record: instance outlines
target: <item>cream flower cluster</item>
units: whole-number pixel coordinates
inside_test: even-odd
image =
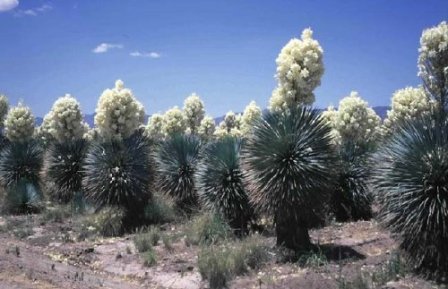
[[[214,119],[210,116],[205,116],[202,120],[198,129],[198,133],[201,137],[205,139],[209,139],[212,138],[215,132],[215,127],[216,127]]]
[[[74,140],[83,138],[84,134],[86,133],[88,128],[84,122],[79,103],[76,99],[71,96],[67,94],[63,97],[59,98],[54,104],[51,111],[50,128],[51,126],[50,132],[56,140],[61,142]]]
[[[0,127],[4,126],[3,125],[3,122],[8,112],[9,105],[7,97],[5,95],[1,95],[0,93]]]
[[[18,106],[10,109],[8,113],[4,122],[5,132],[6,137],[12,142],[23,142],[31,139],[34,133],[35,119],[34,115],[32,113],[30,108],[20,104]]]
[[[35,129],[35,137],[38,139],[42,140],[43,142],[49,144],[47,143],[54,138],[52,134],[53,125],[52,127],[53,112],[51,111],[45,115],[43,119],[43,121],[41,125]]]
[[[162,130],[165,135],[171,135],[179,133],[183,133],[185,132],[187,128],[187,124],[185,116],[182,110],[176,106],[166,111],[166,112],[163,117]]]
[[[204,104],[200,98],[199,96],[194,93],[193,94],[186,98],[184,102],[184,106],[183,109],[185,116],[187,124],[187,126],[192,133],[196,132],[205,114]]]
[[[270,102],[270,109],[273,110],[283,109],[291,106],[300,104],[309,105],[313,103],[315,99],[313,90],[320,85],[322,76],[324,72],[323,57],[323,50],[318,41],[312,38],[313,31],[308,28],[303,31],[300,39],[293,38],[284,46],[276,60],[277,66],[277,71],[276,75],[278,82],[278,88],[273,93],[272,99]]]
[[[381,120],[379,116],[369,107],[367,102],[361,99],[357,92],[351,92],[350,96],[345,97],[340,101],[338,111],[331,107],[325,112],[323,113],[323,117],[328,120],[334,131],[333,133],[337,136],[337,141],[351,141],[366,142],[373,141],[378,136]]]
[[[229,111],[216,129],[214,135],[219,138],[221,137],[228,136],[228,135],[238,137],[242,136],[242,134],[240,130],[241,126],[241,116],[240,114],[236,115],[233,111]]]
[[[431,103],[424,91],[422,87],[416,88],[410,87],[406,87],[406,88],[398,90],[394,93],[392,98],[391,109],[387,113],[387,117],[384,121],[384,129],[387,131],[385,132],[393,130],[394,126],[398,123],[404,120],[413,119],[418,116],[425,114],[430,112],[431,107]]]
[[[106,139],[117,138],[124,138],[129,136],[140,127],[144,120],[145,116],[144,108],[136,99],[130,89],[124,88],[124,84],[121,80],[117,80],[113,89],[106,89],[102,94],[98,102],[95,118],[95,125],[98,129],[100,136]]]
[[[424,30],[420,39],[419,57],[418,60],[419,75],[423,80],[435,97],[439,97],[442,92],[442,86],[446,86],[446,83],[440,82],[444,79],[447,80],[448,74],[448,24],[444,21],[437,26]]]
[[[244,135],[245,134],[249,133],[252,129],[254,122],[261,118],[262,113],[261,108],[257,106],[255,101],[251,101],[248,106],[247,105],[241,117],[241,131]]]
[[[151,138],[156,139],[162,139],[164,135],[163,132],[163,115],[158,113],[155,113],[149,118],[148,123],[145,130],[146,134]]]

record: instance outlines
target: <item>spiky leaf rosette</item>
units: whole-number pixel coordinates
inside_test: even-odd
[[[100,143],[93,143],[87,154],[84,166],[85,176],[83,181],[83,185],[87,198],[99,209],[105,206],[120,206],[126,210],[126,220],[123,222],[131,222],[131,225],[136,225],[143,220],[144,207],[151,198],[152,186],[154,174],[153,171],[153,163],[150,156],[151,148],[149,142],[140,130],[129,137],[121,140],[117,139],[113,139]]]
[[[31,140],[30,141],[14,143],[7,143],[0,155],[0,182],[7,190],[6,200],[8,204],[7,205],[11,211],[19,213],[34,210],[36,202],[42,198],[40,186],[40,173],[43,161],[43,151],[38,142]]]
[[[155,156],[157,167],[157,185],[160,190],[174,199],[179,208],[190,213],[192,209],[197,208],[198,203],[197,196],[197,190],[195,184],[194,175],[196,171],[199,158],[199,154],[201,146],[201,142],[199,138],[193,135],[176,134],[170,137],[160,143]]]
[[[199,197],[204,206],[222,215],[229,223],[231,227],[239,232],[243,232],[247,231],[248,224],[253,216],[253,211],[249,203],[249,199],[243,181],[243,172],[240,166],[240,153],[242,142],[241,140],[230,136],[227,136],[210,143],[205,149],[196,175]]]
[[[58,201],[63,203],[67,203],[73,199],[76,193],[81,193],[82,189],[82,181],[84,174],[83,166],[88,150],[88,142],[84,139],[79,139],[69,142],[56,142],[51,145],[48,150],[45,167],[46,175],[47,179],[55,184],[52,197]]]
[[[407,121],[403,123],[397,133],[384,144],[375,161],[378,165],[374,180],[375,187],[378,192],[381,207],[380,216],[383,224],[399,237],[400,247],[404,249],[422,272],[434,274],[436,276],[448,276],[448,125],[446,120],[442,123],[434,121],[435,117],[422,117],[414,121]]]
[[[370,150],[364,146],[353,142],[347,142],[342,144],[338,147],[339,151],[339,164],[338,177],[335,190],[331,196],[331,204],[337,221],[359,220],[362,219],[366,220],[371,218],[372,215],[371,206],[373,198],[368,187],[367,183],[371,175],[371,165],[369,161]]]
[[[254,124],[253,133],[248,139],[243,151],[243,161],[251,199],[255,206],[261,210],[273,215],[277,233],[277,244],[293,249],[305,249],[311,245],[307,229],[317,224],[315,222],[324,218],[323,210],[333,184],[335,156],[331,142],[330,128],[317,111],[308,108],[297,106],[285,112],[267,112],[262,119]]]

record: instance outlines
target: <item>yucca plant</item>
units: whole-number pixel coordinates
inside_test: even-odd
[[[337,181],[335,189],[331,196],[331,204],[336,221],[361,220],[369,220],[372,216],[372,212],[371,207],[373,199],[369,189],[368,182],[371,176],[371,165],[368,158],[371,154],[371,150],[364,145],[353,142],[346,142],[338,146],[339,161],[339,165]]]
[[[249,223],[253,217],[253,210],[249,202],[249,200],[243,180],[243,172],[240,166],[240,153],[242,142],[240,139],[228,136],[210,143],[204,150],[196,176],[201,203],[206,207],[222,215],[228,221],[230,226],[238,234],[247,232]]]
[[[7,142],[0,155],[0,182],[6,189],[6,206],[8,210],[14,213],[24,213],[36,210],[38,203],[42,198],[42,194],[40,180],[40,173],[43,161],[43,151],[39,143],[33,140],[28,140],[23,142]]]
[[[197,191],[194,178],[199,158],[199,154],[201,147],[201,142],[199,138],[193,135],[178,134],[170,137],[165,140],[161,141],[155,154],[155,158],[157,166],[157,186],[160,191],[173,198],[177,207],[186,212],[190,212],[198,207],[198,202]]]
[[[427,116],[401,124],[395,135],[388,139],[376,157],[377,168],[373,184],[377,191],[380,204],[380,218],[383,224],[398,236],[400,242],[400,246],[409,256],[420,271],[442,277],[448,277],[448,122],[439,116]]]
[[[52,198],[61,203],[67,203],[73,200],[79,195],[82,196],[82,181],[84,174],[83,165],[88,149],[88,142],[84,139],[77,139],[77,140],[66,142],[55,142],[51,144],[47,151],[45,167],[46,176],[49,181],[55,184],[55,187],[52,191]]]
[[[124,139],[113,139],[99,143],[94,143],[87,154],[84,166],[84,170],[85,176],[83,182],[83,186],[86,194],[86,198],[92,202],[99,210],[106,206],[119,206],[125,210],[125,220],[123,220],[124,225],[139,225],[144,219],[144,209],[150,200],[152,195],[152,189],[154,175],[153,171],[154,167],[150,156],[151,148],[148,141],[141,131],[137,131],[129,137]]]
[[[243,149],[243,163],[246,173],[246,179],[250,193],[251,200],[256,207],[262,211],[272,215],[276,226],[277,244],[295,250],[308,250],[311,246],[308,229],[318,224],[323,218],[329,194],[334,185],[335,155],[331,142],[330,128],[317,111],[306,107],[297,106],[283,112],[267,112],[260,121],[255,121],[253,131]]]

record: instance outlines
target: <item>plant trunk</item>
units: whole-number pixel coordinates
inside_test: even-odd
[[[290,249],[297,251],[303,251],[311,249],[311,241],[308,233],[308,229],[302,225],[299,224],[292,219],[286,219],[282,220],[277,217],[276,224],[277,246],[283,246]]]

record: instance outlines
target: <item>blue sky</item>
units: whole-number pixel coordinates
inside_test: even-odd
[[[198,93],[205,102],[207,112],[216,117],[230,110],[241,111],[252,99],[265,108],[275,84],[275,60],[281,48],[293,37],[298,37],[304,28],[311,27],[324,50],[325,73],[321,85],[316,91],[316,107],[325,107],[331,104],[337,105],[339,99],[355,90],[373,106],[389,104],[392,92],[402,87],[419,84],[416,65],[420,35],[423,29],[434,26],[448,18],[448,1],[425,0],[325,1],[321,0],[295,1],[230,0],[220,1],[205,0],[175,1],[171,0],[85,1],[59,0],[0,0],[0,51],[0,91],[6,94],[14,106],[20,100],[32,108],[36,116],[43,116],[59,96],[70,93],[79,100],[85,113],[94,112],[98,98],[104,89],[113,86],[116,79],[121,78],[144,105],[148,114],[162,112],[175,105],[182,106],[184,98],[193,92]]]

